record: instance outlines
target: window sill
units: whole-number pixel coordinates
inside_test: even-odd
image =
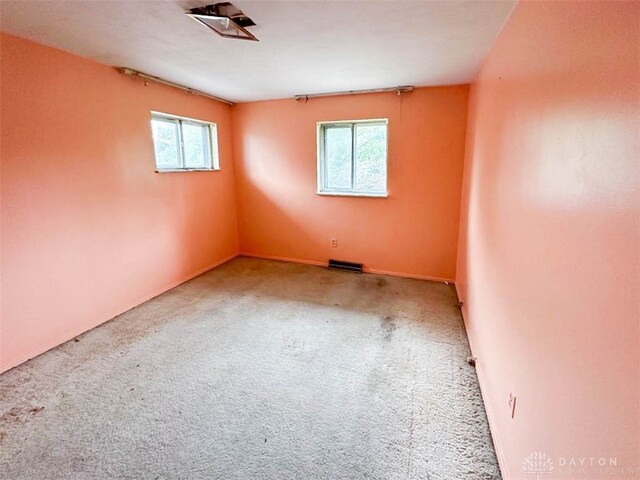
[[[337,192],[319,191],[315,194],[322,196],[334,196],[353,197],[376,198],[388,198],[388,193],[369,193],[347,192]]]
[[[197,169],[169,169],[155,170],[155,173],[170,173],[191,172],[213,172],[218,171],[221,169],[203,168],[199,169],[195,168]]]

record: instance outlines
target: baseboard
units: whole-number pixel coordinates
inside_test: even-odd
[[[410,278],[422,280],[432,281],[444,283],[455,283],[453,279],[431,276],[414,274],[406,273],[376,269],[364,268],[365,273],[377,274],[384,275],[394,276],[406,278]]]
[[[485,393],[485,384],[486,386],[484,371],[482,367],[482,360],[480,356],[480,362],[476,361],[476,373],[491,434],[499,466],[503,480],[509,480],[506,467],[506,463],[499,435],[496,426],[494,412],[492,406],[488,401],[488,397]],[[474,357],[478,356],[468,329],[465,311],[466,307],[463,305],[461,309],[461,314],[471,352]],[[459,290],[458,285],[456,285],[456,291],[459,301],[463,301],[462,297]]]
[[[326,266],[328,262],[324,262],[309,260],[299,259],[287,257],[275,256],[270,255],[258,254],[247,252],[240,252],[239,256],[279,261],[294,263],[304,264],[318,266]]]
[[[115,310],[115,313],[111,313],[104,319],[81,331],[69,331],[61,335],[61,340],[55,342],[55,344],[31,356],[24,358],[20,356],[9,361],[4,365],[0,366],[0,374],[10,370],[57,347],[58,346],[121,315],[134,308],[198,276],[237,257],[239,253],[235,253],[224,258],[190,273],[176,281],[171,282],[153,293],[144,296],[134,301],[129,303],[122,309]]]
[[[237,257],[240,253],[235,253],[195,271],[176,281],[170,283],[162,288],[156,293],[144,296],[134,302],[130,307],[115,315],[114,317],[122,314],[174,288],[192,279]]]
[[[362,269],[366,273],[401,277],[440,282],[445,283],[454,283],[453,279],[413,274],[369,268],[366,267]],[[327,262],[286,257],[268,255],[245,252],[240,252],[240,256],[287,262],[319,266],[327,266]]]

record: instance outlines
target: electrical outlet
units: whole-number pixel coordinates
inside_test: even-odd
[[[332,248],[337,248],[337,240],[336,238],[332,238],[331,240],[331,244]]]
[[[511,413],[511,416],[512,420],[515,416],[516,402],[516,396],[514,396],[510,391],[509,401],[509,405]]]

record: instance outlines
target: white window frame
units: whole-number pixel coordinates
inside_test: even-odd
[[[154,159],[156,162],[156,173],[162,173],[200,171],[220,171],[217,124],[216,123],[155,111],[151,111],[151,121],[155,120],[164,121],[177,124],[179,148],[178,153],[180,167],[160,168],[155,157],[155,141],[153,137],[153,131],[152,124],[150,121],[151,134],[154,151]],[[208,145],[209,149],[208,154],[209,166],[196,168],[186,167],[184,161],[184,150],[183,131],[182,124],[193,124],[206,127],[208,134]]]
[[[373,119],[349,120],[317,122],[317,195],[386,198],[388,197],[388,147],[389,143],[388,128],[388,118]],[[355,161],[355,154],[356,148],[355,133],[357,125],[383,125],[387,128],[385,159],[385,186],[384,191],[377,192],[357,190],[355,187],[357,165]],[[351,187],[347,189],[330,189],[327,184],[326,168],[325,147],[326,129],[332,127],[342,127],[350,125],[352,138],[351,165]]]

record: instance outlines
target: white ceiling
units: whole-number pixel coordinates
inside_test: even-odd
[[[0,4],[0,26],[2,31],[94,59],[104,64],[129,67],[233,101],[247,101],[289,97],[293,95],[413,85],[418,86],[449,85],[470,82],[514,5],[515,0],[495,1],[367,1],[275,1],[237,0],[233,2],[258,24],[250,30],[261,42],[224,39],[182,14],[186,9],[217,2],[216,0],[104,1],[28,1],[2,0]]]

